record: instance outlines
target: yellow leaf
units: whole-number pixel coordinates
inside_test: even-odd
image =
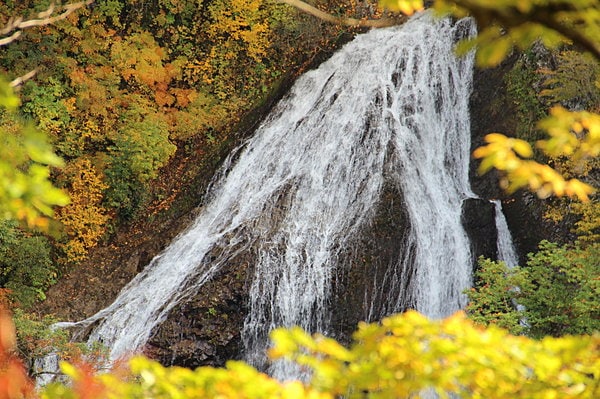
[[[422,0],[382,0],[380,3],[383,7],[393,11],[397,11],[401,12],[406,15],[411,15],[418,11],[424,10],[424,5]]]
[[[486,67],[492,67],[496,66],[505,59],[511,49],[512,49],[513,45],[510,37],[504,36],[495,38],[494,40],[489,42],[480,44],[476,56],[478,65]]]
[[[595,192],[595,189],[591,186],[580,181],[576,179],[572,179],[567,182],[565,189],[565,193],[570,196],[575,196],[583,202],[589,202],[589,196]]]
[[[76,367],[71,364],[67,362],[61,362],[60,364],[60,368],[63,373],[69,377],[75,380],[79,377],[80,374]]]
[[[529,143],[523,140],[517,139],[513,139],[512,144],[512,146],[515,152],[522,157],[527,158],[529,158],[533,156],[533,151]]]
[[[485,141],[489,143],[502,143],[509,139],[506,136],[500,133],[488,133],[484,138]]]

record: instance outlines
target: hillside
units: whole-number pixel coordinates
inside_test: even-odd
[[[13,79],[37,67],[37,75],[21,85],[21,115],[0,114],[2,125],[16,130],[29,119],[48,136],[65,165],[52,170],[52,180],[71,196],[71,204],[56,210],[56,220],[47,231],[31,231],[9,221],[0,226],[1,246],[0,283],[11,304],[39,316],[52,315],[61,320],[80,320],[109,305],[123,287],[190,223],[202,207],[207,186],[227,155],[253,133],[258,123],[299,75],[322,62],[360,30],[330,26],[278,3],[214,0],[197,4],[175,1],[97,1],[54,25],[27,30],[24,37],[1,50],[0,69]],[[597,82],[600,71],[596,62],[569,46],[550,52],[539,45],[529,52],[515,53],[496,69],[477,70],[471,100],[472,150],[484,143],[484,136],[491,131],[502,131],[533,143],[542,136],[537,123],[556,103],[572,109],[600,109],[600,96],[589,82]],[[191,366],[221,363],[240,354],[240,331],[248,300],[247,274],[251,253],[235,258],[200,294],[176,310],[176,314],[154,332],[146,352],[164,363]],[[501,199],[523,265],[529,252],[536,252],[541,239],[595,249],[598,231],[598,201],[580,205],[568,199],[541,199],[526,190],[507,194],[499,188],[499,175],[492,173],[480,176],[471,162],[471,183],[481,199],[466,206],[465,221],[475,248],[474,255],[495,258],[492,199]],[[392,257],[397,251],[395,243],[403,238],[405,211],[394,199],[402,194],[387,186],[386,198],[373,221],[375,236],[359,237],[355,252],[361,254],[365,266],[372,266],[375,256]],[[567,176],[579,177],[592,184],[598,182],[598,159],[586,159],[583,164],[536,154],[539,161],[551,163]],[[319,5],[341,15],[377,17],[380,13],[372,5],[329,1]],[[9,15],[29,15],[46,9],[47,4],[30,1],[0,5],[0,24],[7,23]],[[360,317],[350,311],[335,316],[344,334],[349,335]],[[363,284],[364,275],[355,275],[344,285]],[[333,299],[360,306],[358,297]],[[208,323],[199,331],[192,321],[200,317]]]

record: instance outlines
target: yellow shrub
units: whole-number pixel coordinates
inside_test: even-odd
[[[65,168],[64,173],[70,177],[71,185],[69,192],[72,202],[58,212],[58,219],[64,226],[69,239],[62,246],[68,262],[79,262],[86,258],[88,250],[96,245],[105,232],[107,222],[109,218],[106,209],[102,206],[103,192],[108,186],[103,182],[103,175],[97,170],[89,159],[79,158]]]
[[[454,392],[456,398],[582,398],[599,398],[600,358],[598,354],[600,336],[546,338],[540,341],[512,335],[498,328],[479,328],[460,314],[441,321],[431,321],[413,311],[384,319],[381,323],[361,324],[354,336],[354,344],[348,349],[332,339],[318,335],[312,336],[298,328],[277,330],[273,335],[275,343],[270,356],[292,360],[314,371],[312,380],[305,384],[296,381],[281,383],[240,361],[229,361],[226,368],[201,367],[195,370],[176,367],[165,368],[156,362],[140,357],[132,359],[125,374],[115,372],[95,375],[92,370],[63,363],[62,371],[74,380],[71,385],[57,384],[47,387],[42,393],[42,398],[187,398],[284,398],[293,399],[372,398],[407,398],[430,397],[433,389],[444,399]]]

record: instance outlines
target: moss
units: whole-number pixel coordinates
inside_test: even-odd
[[[530,142],[535,142],[543,137],[542,132],[536,128],[536,123],[546,115],[546,106],[539,100],[538,95],[540,79],[536,72],[537,56],[531,52],[522,55],[509,72],[504,76],[508,97],[514,106],[517,112],[517,124],[515,132],[516,136]]]

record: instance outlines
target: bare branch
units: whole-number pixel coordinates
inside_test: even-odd
[[[20,17],[15,19],[15,17],[10,17],[9,21],[8,22],[4,28],[0,30],[0,35],[5,35],[9,33],[13,30],[13,26],[17,25],[22,21],[22,17]]]
[[[0,46],[6,45],[6,44],[10,43],[18,38],[22,33],[21,31],[15,31],[11,36],[4,38],[0,39]]]
[[[0,39],[0,46],[8,44],[16,40],[20,35],[22,30],[31,27],[48,25],[64,19],[76,10],[92,4],[95,0],[86,0],[75,3],[67,4],[56,9],[55,3],[51,3],[47,10],[39,13],[37,19],[24,20],[21,17],[12,19],[0,31],[0,35],[7,35],[13,32],[10,36]],[[52,15],[56,11],[61,13],[53,17]]]
[[[53,3],[51,3],[49,7],[46,11],[38,13],[38,18],[43,19],[49,18],[52,14],[54,11],[55,4]]]
[[[314,16],[324,21],[335,24],[356,27],[371,27],[378,28],[396,25],[404,21],[403,20],[394,18],[370,19],[361,19],[337,17],[316,8],[300,0],[278,0],[278,1],[292,6],[304,12]]]
[[[34,69],[26,74],[17,78],[13,80],[9,83],[9,86],[14,88],[19,86],[23,84],[25,82],[33,77],[37,73],[37,69]]]

